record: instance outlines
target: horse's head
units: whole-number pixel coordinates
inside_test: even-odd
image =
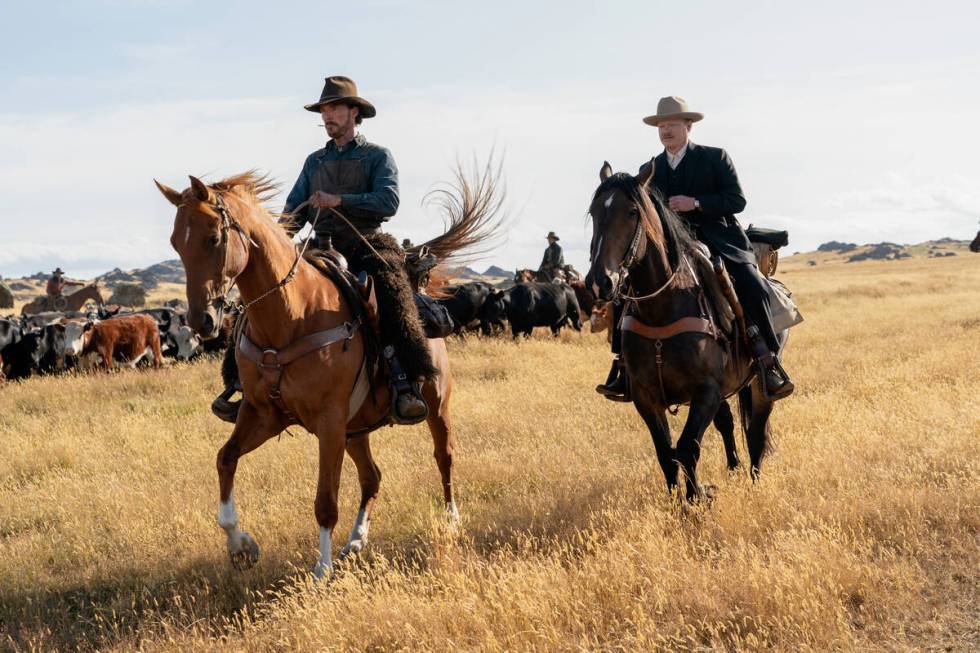
[[[160,191],[177,209],[170,243],[179,255],[186,273],[186,289],[188,306],[187,319],[190,326],[205,338],[217,337],[228,292],[239,274],[245,269],[248,261],[248,237],[243,234],[239,222],[228,213],[234,208],[228,200],[232,197],[230,193],[223,195],[191,175],[191,187],[180,192],[155,181]]]
[[[529,269],[519,269],[515,272],[514,283],[518,283],[533,282],[535,279],[535,275],[533,270]]]
[[[587,287],[592,289],[597,298],[604,300],[612,299],[621,281],[622,274],[644,258],[649,239],[645,236],[657,237],[658,232],[662,243],[662,226],[656,216],[656,212],[647,194],[647,188],[653,177],[655,161],[651,160],[636,177],[625,173],[614,173],[609,163],[605,161],[600,171],[601,182],[594,195],[589,211],[594,226],[590,252],[591,267],[586,279]]]

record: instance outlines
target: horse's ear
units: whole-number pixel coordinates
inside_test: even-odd
[[[181,193],[165,185],[154,179],[154,182],[160,191],[169,202],[175,206],[179,206],[181,202]]]
[[[197,199],[202,202],[208,202],[210,195],[208,187],[199,179],[193,176],[189,175],[189,178],[191,182],[191,186]]]
[[[641,187],[647,187],[654,176],[655,166],[655,158],[652,158],[648,163],[641,167],[636,179]]]
[[[611,166],[608,161],[604,161],[603,165],[600,170],[600,181],[604,181],[608,178],[613,174],[613,170]]]

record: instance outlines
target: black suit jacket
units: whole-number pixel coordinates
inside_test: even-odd
[[[701,206],[700,210],[678,213],[693,229],[697,238],[706,244],[712,252],[736,263],[756,263],[751,244],[734,215],[744,209],[746,203],[731,159],[723,149],[690,143],[677,172],[679,176],[668,188],[669,165],[665,151],[656,157],[654,176],[650,186],[659,190],[665,200],[671,195],[685,195],[697,199]]]

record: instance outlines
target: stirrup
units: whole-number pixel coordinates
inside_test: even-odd
[[[764,397],[768,400],[774,402],[789,396],[795,391],[795,385],[783,368],[777,357],[773,356],[774,360],[769,364],[761,360],[756,361],[759,384]],[[767,377],[770,371],[774,372],[782,378],[783,382],[778,391],[774,393],[769,390],[767,382]]]
[[[420,388],[408,382],[407,376],[404,372],[392,346],[388,344],[383,351],[383,356],[389,366],[391,403],[391,420],[395,423],[405,425],[416,424],[426,419],[428,415],[428,406],[421,395]],[[399,411],[399,405],[404,398],[410,401],[414,399],[412,403],[416,409],[420,409],[417,414],[406,415]]]
[[[597,385],[595,391],[605,398],[612,401],[625,403],[632,401],[630,390],[628,377],[620,359],[616,359],[613,363],[614,367],[611,371],[606,383]]]
[[[230,397],[236,392],[236,387],[231,387],[226,389],[211,403],[211,410],[213,414],[222,420],[233,424],[237,422],[238,415],[242,402],[241,400],[234,401],[230,401]]]

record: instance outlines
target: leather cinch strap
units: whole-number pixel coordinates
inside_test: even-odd
[[[713,323],[706,319],[698,317],[685,317],[664,326],[656,327],[650,326],[631,316],[627,316],[622,319],[621,326],[621,331],[629,331],[652,340],[665,340],[683,333],[702,333],[717,338],[721,336]]]

